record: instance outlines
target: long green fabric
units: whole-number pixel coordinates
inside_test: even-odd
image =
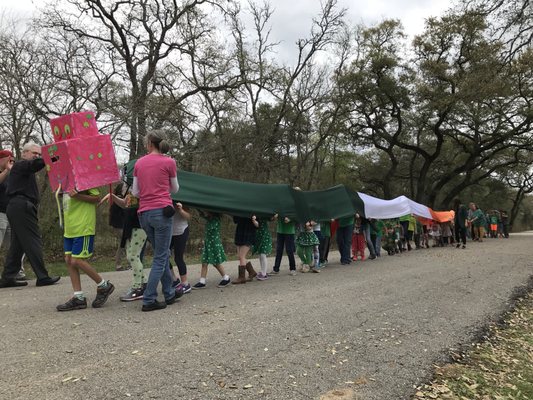
[[[258,184],[218,178],[179,170],[178,179],[181,189],[172,197],[192,207],[238,216],[269,216],[276,214],[304,221],[312,219],[319,221],[327,220],[349,215],[359,212],[364,216],[364,204],[356,193],[341,185],[320,191],[298,191],[286,184]]]
[[[178,181],[181,189],[172,196],[174,200],[182,202],[190,207],[237,216],[247,217],[253,215],[260,217],[265,217],[274,215],[285,216],[301,221],[313,220],[324,221],[352,215],[357,212],[364,216],[364,204],[357,193],[341,185],[318,191],[298,191],[285,184],[257,184],[208,176],[180,170],[178,174]],[[124,178],[128,183],[132,183],[133,167],[136,160],[132,160],[124,168]]]
[[[353,215],[357,212],[363,216],[365,215],[364,210],[364,204],[358,194],[343,185],[339,185],[324,190],[314,191],[298,191],[291,189],[295,203],[296,211],[296,218],[301,221],[312,219],[316,221],[325,221]]]

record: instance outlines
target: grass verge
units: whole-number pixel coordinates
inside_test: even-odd
[[[455,362],[441,366],[436,367],[435,378],[431,384],[419,387],[413,399],[453,399],[468,400],[472,399],[491,400],[528,400],[533,399],[533,291],[529,291],[525,296],[517,300],[514,310],[508,313],[503,319],[502,323],[490,326],[486,340],[473,346],[466,354]]]

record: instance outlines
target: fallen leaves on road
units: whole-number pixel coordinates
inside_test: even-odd
[[[320,400],[354,400],[356,399],[355,394],[353,390],[349,388],[345,388],[341,389],[335,389],[328,392],[320,396]]]

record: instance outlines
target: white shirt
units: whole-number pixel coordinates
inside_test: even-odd
[[[181,216],[181,215],[177,210],[173,217],[173,236],[182,235],[187,227],[188,227],[188,220]]]

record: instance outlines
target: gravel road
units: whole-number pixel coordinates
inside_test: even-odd
[[[69,298],[71,289],[68,278],[63,278],[57,286],[37,288],[32,281],[27,288],[0,289],[0,399],[226,399],[316,399],[332,389],[351,388],[359,399],[408,399],[414,392],[413,386],[430,377],[433,364],[448,354],[448,349],[470,341],[480,327],[503,312],[515,288],[524,285],[533,273],[533,233],[511,235],[511,239],[488,240],[483,243],[469,243],[466,250],[445,248],[412,251],[407,254],[343,266],[333,262],[321,273],[289,276],[286,263],[279,275],[268,280],[220,289],[216,271],[210,271],[207,289],[192,292],[165,310],[142,314],[140,302],[120,303],[117,297],[127,289],[131,279],[130,271],[105,274],[118,288],[103,308],[60,313],[54,307]],[[199,265],[189,266],[191,283],[199,278]],[[95,286],[85,278],[83,284],[92,301]],[[225,267],[234,275],[237,268],[234,262]],[[333,253],[329,260],[338,261],[338,255]]]

